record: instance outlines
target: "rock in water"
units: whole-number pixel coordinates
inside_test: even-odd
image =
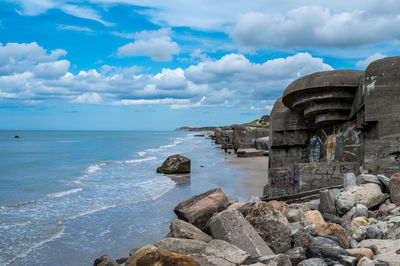
[[[177,154],[171,156],[169,156],[160,167],[157,168],[157,172],[160,173],[170,174],[185,173],[190,173],[190,167],[191,163],[190,159],[181,155]]]
[[[389,183],[389,187],[390,193],[391,201],[397,205],[400,205],[400,172],[397,173],[393,175],[392,176]]]
[[[243,216],[239,211],[235,210],[226,210],[212,217],[210,221],[210,227],[212,235],[215,239],[221,239],[226,241],[238,247],[253,256],[273,255],[274,254],[270,248],[251,225]]]
[[[257,232],[263,239],[273,251],[275,253],[283,253],[291,249],[291,231],[287,219],[276,209],[270,204],[265,202],[258,202],[251,211],[246,217],[246,219],[254,228]]]
[[[192,239],[201,241],[208,242],[212,240],[211,236],[210,236],[202,231],[198,228],[191,224],[179,219],[177,219],[171,223],[170,228],[171,236],[175,238],[179,238]]]
[[[118,266],[119,264],[117,262],[107,255],[104,255],[97,259],[96,259],[93,265],[94,266]]]
[[[190,223],[204,231],[207,227],[207,223],[212,216],[216,213],[220,212],[224,210],[230,205],[229,200],[223,191],[219,187],[198,195],[196,195],[189,199],[178,204],[174,209],[175,214],[181,219]]]

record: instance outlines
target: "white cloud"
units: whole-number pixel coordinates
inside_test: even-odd
[[[103,65],[99,70],[93,69],[80,71],[76,74],[69,72],[70,62],[59,57],[67,53],[63,50],[57,50],[49,52],[35,43],[25,44],[12,43],[0,46],[0,98],[24,101],[38,101],[55,98],[64,99],[72,103],[99,104],[106,104],[130,106],[155,105],[159,104],[166,105],[176,109],[189,108],[197,108],[211,106],[244,107],[254,105],[261,100],[276,99],[290,82],[299,77],[313,72],[332,69],[329,65],[325,64],[321,58],[316,58],[307,53],[300,53],[284,58],[276,58],[260,63],[253,63],[243,55],[231,53],[216,60],[208,59],[185,69],[179,68],[174,69],[164,68],[159,73],[151,74],[140,73],[141,67],[133,66],[124,68],[107,65]]]
[[[70,101],[71,103],[88,104],[101,104],[102,102],[102,98],[98,93],[92,92],[90,93],[85,93],[76,97],[72,100]]]
[[[135,41],[118,48],[117,54],[122,57],[134,56],[143,55],[151,57],[154,61],[170,61],[172,58],[172,56],[179,53],[179,48],[178,44],[171,39],[169,29],[161,29],[157,31],[143,31],[135,34]]]
[[[106,26],[112,26],[115,24],[103,20],[100,14],[95,10],[89,7],[83,7],[76,5],[68,4],[64,4],[60,6],[60,9],[64,12],[70,15],[85,19],[92,20],[96,21]]]
[[[93,30],[87,27],[83,27],[71,25],[59,25],[58,24],[57,29],[64,30],[68,30],[82,32],[94,32]]]
[[[386,57],[387,56],[380,53],[376,53],[372,55],[363,60],[358,61],[356,64],[356,66],[365,68],[372,62],[379,59]]]
[[[373,43],[377,43],[400,38],[400,18],[397,14],[387,15],[376,14],[371,11],[358,10],[334,13],[330,9],[319,6],[304,6],[287,11],[284,15],[255,12],[251,12],[243,14],[239,17],[231,33],[232,37],[243,47],[256,48],[276,47],[281,48],[293,47],[297,48],[306,47],[354,47]]]

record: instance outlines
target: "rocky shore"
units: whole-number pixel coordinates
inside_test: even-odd
[[[95,261],[93,265],[124,265],[128,266],[139,265],[294,265],[308,266],[331,265],[355,265],[359,266],[386,265],[400,265],[400,173],[395,174],[389,178],[382,175],[363,174],[356,176],[350,173],[344,175],[344,189],[321,190],[319,199],[305,202],[288,204],[284,202],[274,201],[264,202],[255,196],[246,202],[238,202],[226,196],[222,189],[214,189],[195,196],[178,204],[174,209],[177,218],[170,226],[170,232],[167,237],[156,243],[132,250],[128,258],[115,261],[106,254]]]

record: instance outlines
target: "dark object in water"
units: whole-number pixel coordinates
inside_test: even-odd
[[[16,134],[14,138],[16,139],[18,139],[21,138],[17,135]]]

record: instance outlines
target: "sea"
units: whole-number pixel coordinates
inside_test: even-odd
[[[122,132],[100,131],[0,131],[0,265],[92,265],[95,259],[106,253],[115,259],[128,256],[132,249],[156,242],[167,235],[170,224],[176,217],[172,210],[176,204],[195,195],[220,186],[227,195],[234,196],[241,200],[247,200],[250,196],[240,186],[243,176],[230,164],[224,162],[231,160],[210,139],[196,136],[189,132]],[[191,174],[174,176],[155,173],[156,169],[169,155],[181,154],[191,159]]]

